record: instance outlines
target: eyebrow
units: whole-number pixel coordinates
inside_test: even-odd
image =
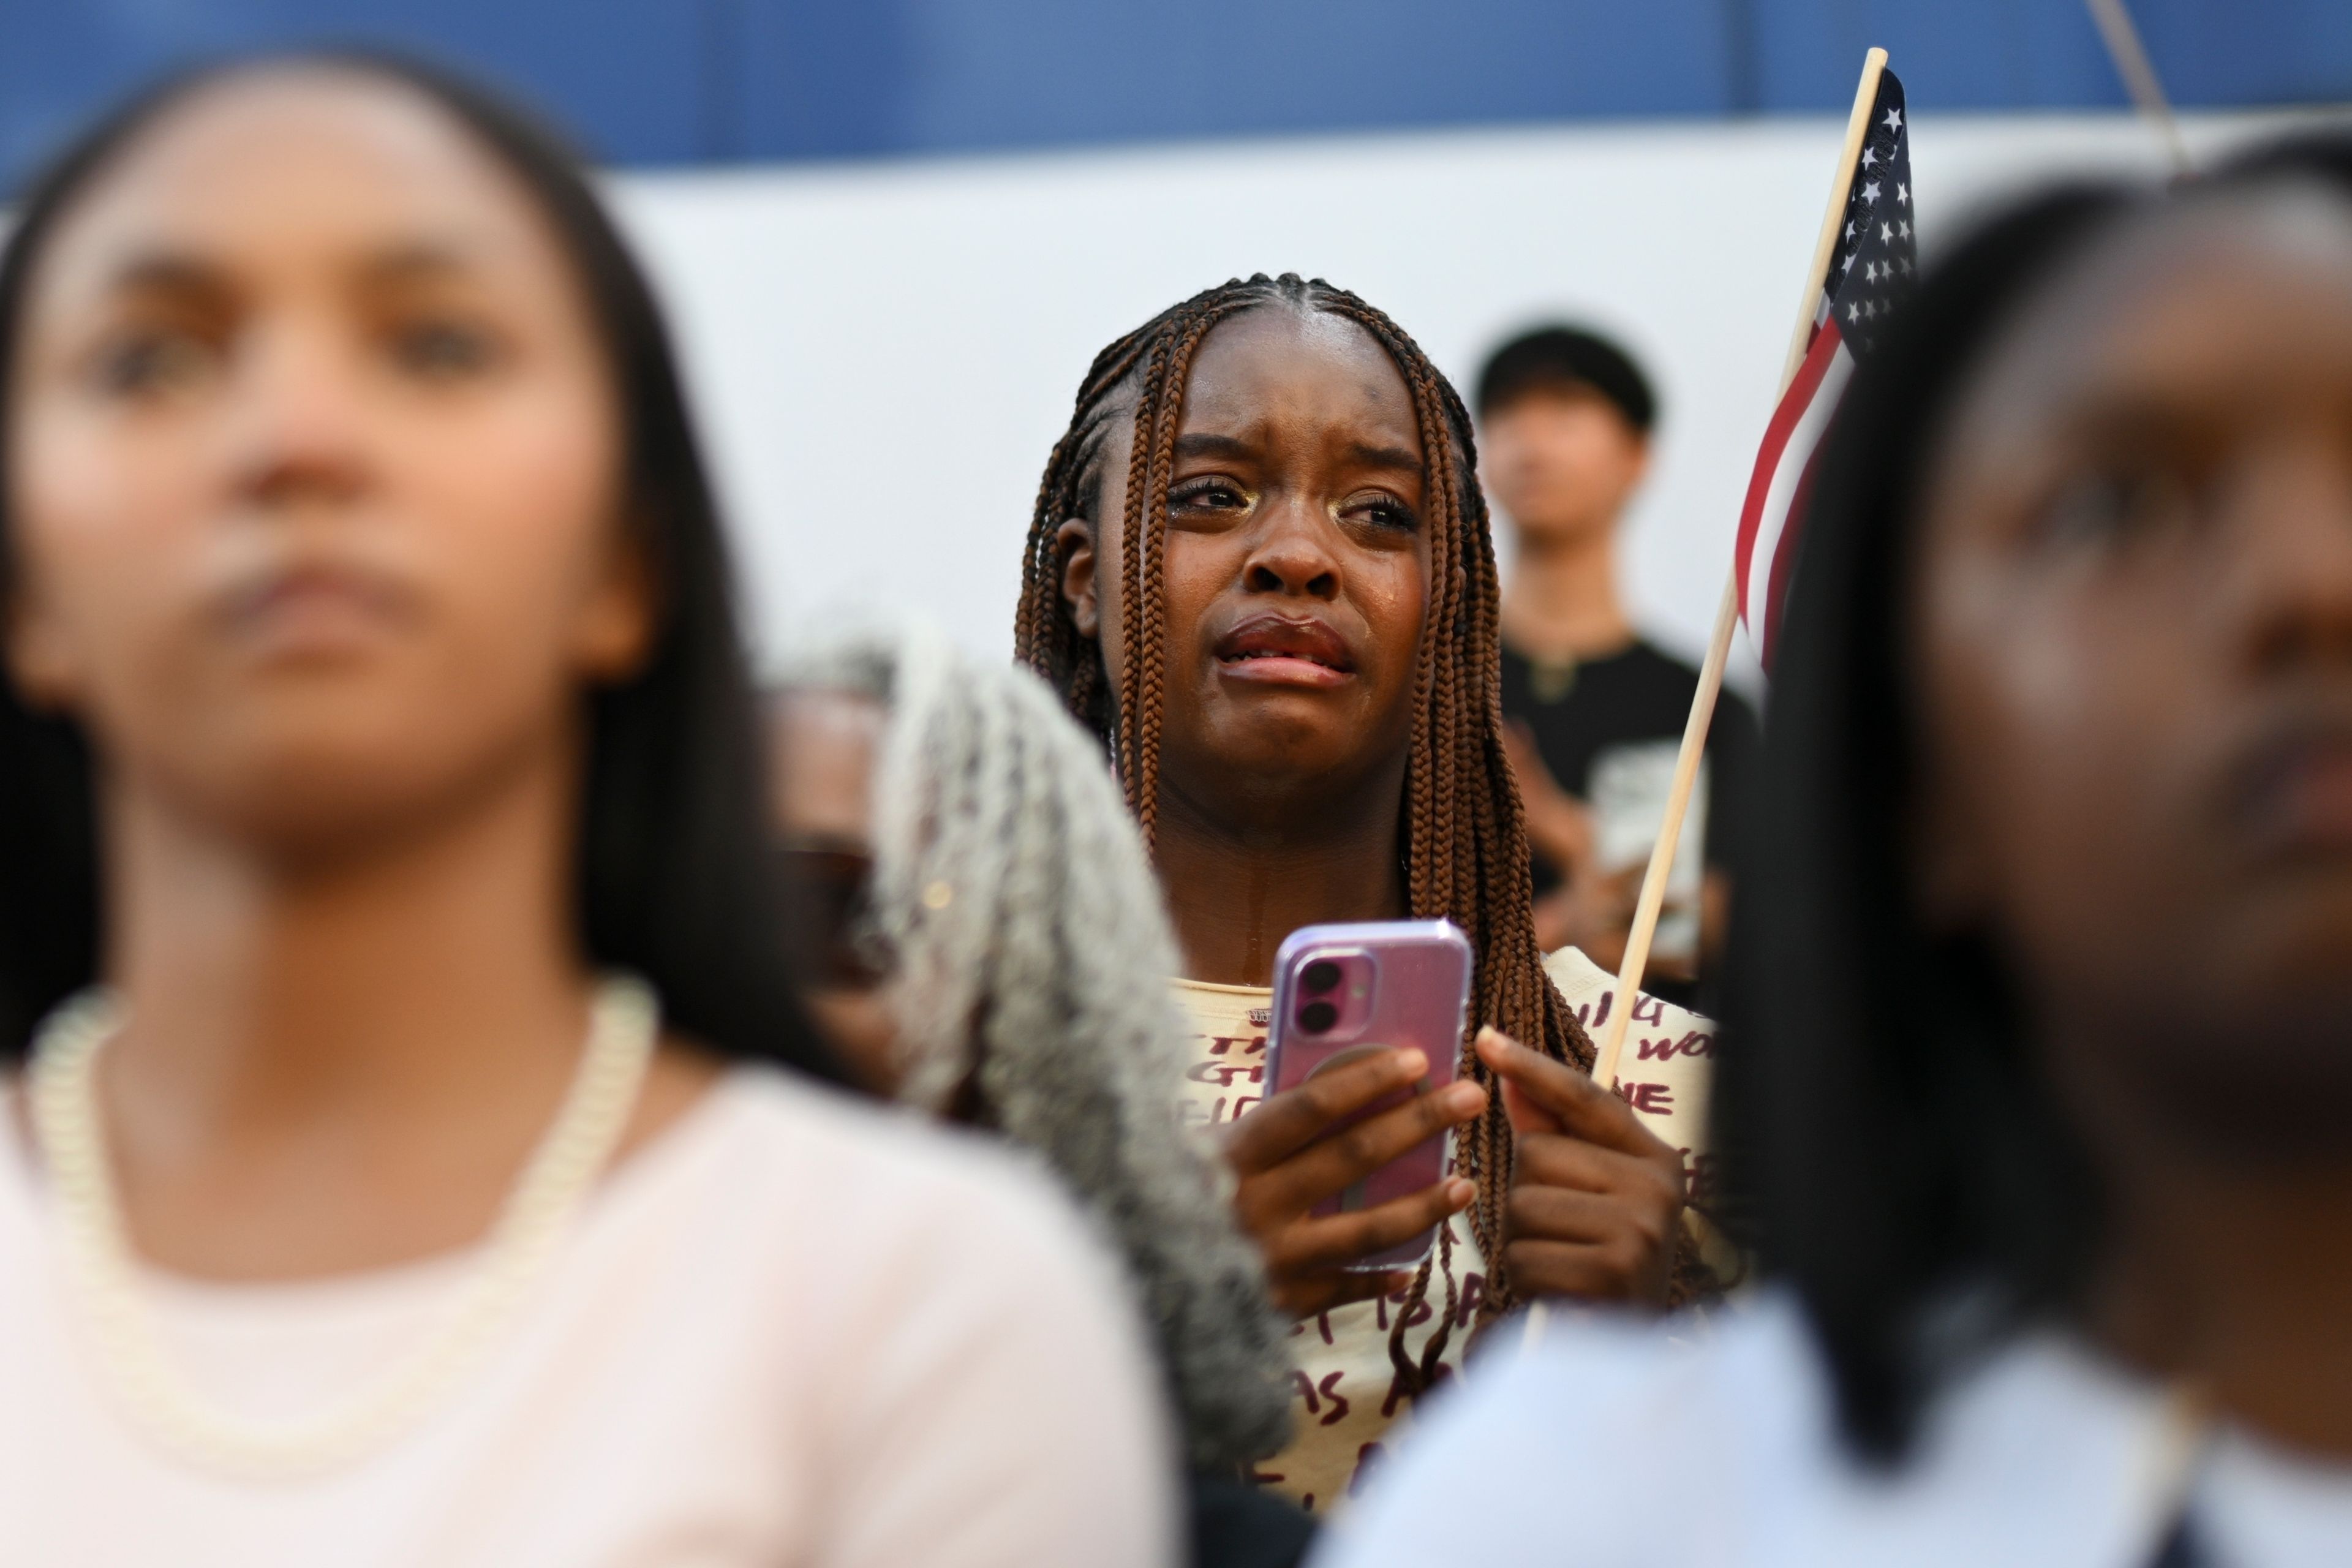
[[[417,278],[429,278],[464,272],[471,269],[470,258],[463,247],[444,241],[417,241],[398,245],[370,257],[361,270],[371,281],[398,281]]]
[[[219,269],[198,258],[184,253],[163,250],[150,250],[135,254],[116,268],[108,280],[108,292],[225,292],[227,285]]]
[[[1181,457],[1208,457],[1244,460],[1255,459],[1261,454],[1251,443],[1237,437],[1212,433],[1190,433],[1178,436],[1174,447],[1175,455]]]
[[[1405,448],[1361,443],[1351,443],[1347,453],[1353,461],[1367,466],[1399,469],[1419,476],[1425,472],[1424,465],[1419,455]]]
[[[1174,446],[1178,457],[1209,457],[1247,461],[1262,456],[1257,447],[1242,438],[1213,433],[1191,433],[1179,436]],[[1401,470],[1418,476],[1425,474],[1424,465],[1417,454],[1406,448],[1355,441],[1347,447],[1346,455],[1352,462],[1364,466]]]
[[[136,253],[115,268],[108,286],[112,292],[226,292],[230,285],[221,268],[198,257],[181,251],[156,249]],[[470,269],[465,247],[439,240],[400,243],[367,257],[359,271],[370,282],[394,282],[461,273]]]

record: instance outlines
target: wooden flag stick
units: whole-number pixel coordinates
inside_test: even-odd
[[[2185,176],[2193,173],[2191,159],[2177,119],[2124,0],[2085,0],[2113,62],[2139,111],[2156,129],[2171,157],[2176,174]]]
[[[1613,1088],[1634,999],[1643,975],[1675,850],[1720,689],[1724,669],[1739,617],[1736,559],[1718,612],[1681,744],[1660,834],[1648,863],[1618,979],[1614,1005],[1597,1049],[1593,1078],[1603,1086]],[[1789,348],[1780,388],[1784,395],[1803,361],[1841,231],[1853,174],[1869,129],[1870,116],[1888,55],[1882,47],[1867,53]]]

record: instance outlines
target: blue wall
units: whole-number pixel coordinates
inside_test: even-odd
[[[1919,109],[2112,106],[2123,96],[2079,0],[0,0],[0,184],[10,184],[89,110],[162,68],[227,50],[318,38],[364,38],[430,50],[514,85],[570,124],[598,155],[623,163],[830,158],[1253,134],[1638,116],[1711,116],[1843,109],[1864,48],[1884,43]],[[2153,58],[2177,100],[2190,106],[2246,105],[2352,100],[2352,0],[2134,0]]]

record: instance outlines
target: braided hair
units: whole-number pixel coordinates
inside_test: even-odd
[[[1166,1084],[1184,1068],[1184,1024],[1159,978],[1174,971],[1176,949],[1155,878],[1100,755],[1060,710],[1055,696],[1024,670],[965,658],[928,626],[879,625],[839,630],[798,650],[787,669],[788,688],[856,692],[889,712],[873,788],[872,935],[890,959],[887,999],[898,1037],[899,1100],[993,1131],[1042,1157],[1116,1241],[1150,1324],[1194,1468],[1233,1467],[1273,1453],[1286,1441],[1290,1421],[1288,1326],[1268,1301],[1262,1261],[1229,1213],[1215,1161],[1166,1111]]]
[[[1450,919],[1467,934],[1475,951],[1475,1016],[1554,1058],[1590,1071],[1594,1047],[1545,973],[1533,923],[1528,850],[1521,807],[1501,745],[1499,585],[1469,416],[1458,395],[1403,330],[1357,296],[1319,279],[1259,275],[1207,290],[1165,311],[1101,351],[1079,390],[1069,428],[1051,454],[1032,518],[1015,635],[1017,658],[1043,677],[1111,752],[1130,807],[1151,844],[1156,822],[1165,653],[1164,532],[1173,456],[1190,368],[1202,341],[1218,322],[1267,305],[1328,313],[1355,321],[1381,345],[1406,381],[1432,478],[1424,510],[1433,576],[1415,677],[1402,853],[1412,916]],[[1079,631],[1062,593],[1063,560],[1056,531],[1067,519],[1098,519],[1108,437],[1124,416],[1134,430],[1120,533],[1125,656],[1114,692],[1098,640]],[[1488,1109],[1458,1143],[1476,1194],[1469,1218],[1490,1274],[1476,1316],[1481,1328],[1515,1301],[1501,1255],[1513,1141],[1498,1085],[1465,1039],[1459,1071],[1489,1089]],[[1391,1335],[1391,1357],[1410,1393],[1433,1383],[1459,1306],[1447,1229],[1416,1276]],[[1434,1267],[1444,1281],[1444,1313],[1416,1364],[1404,1349],[1404,1329],[1429,1298]]]

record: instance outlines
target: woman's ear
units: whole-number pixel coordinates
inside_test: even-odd
[[[1062,563],[1061,593],[1076,629],[1087,637],[1098,639],[1100,616],[1097,571],[1097,562],[1093,525],[1083,518],[1070,518],[1058,526],[1055,537],[1057,552]]]
[[[659,615],[659,589],[648,555],[636,530],[625,531],[606,555],[598,578],[583,602],[575,625],[574,656],[584,677],[594,682],[624,681],[639,672],[649,656]]]

